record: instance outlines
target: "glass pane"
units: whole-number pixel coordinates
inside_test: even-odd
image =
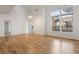
[[[53,10],[51,13],[51,16],[56,16],[60,15],[60,10],[58,8],[57,10]]]
[[[64,15],[72,15],[73,13],[73,7],[66,7],[68,8],[61,9],[61,14]]]
[[[54,17],[56,18],[52,18],[52,30],[55,31],[60,31],[60,18],[58,17]]]
[[[67,8],[62,9],[62,14],[61,21],[62,19],[61,23],[61,27],[62,31],[67,32],[72,32],[73,30],[72,22],[73,16],[73,11],[71,7]]]
[[[60,9],[55,9],[57,10],[53,10],[51,13],[52,21],[52,31],[60,31]]]

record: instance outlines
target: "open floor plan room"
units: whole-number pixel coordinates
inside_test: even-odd
[[[79,15],[78,17],[79,13],[79,6],[77,5],[0,5],[0,54],[79,54]]]

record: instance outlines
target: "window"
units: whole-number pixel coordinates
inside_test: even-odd
[[[52,24],[52,31],[57,31],[68,32],[72,32],[73,30],[72,22],[73,20],[73,7],[69,7],[67,8],[55,10],[51,12]]]

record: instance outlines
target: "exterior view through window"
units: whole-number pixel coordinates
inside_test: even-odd
[[[66,7],[68,8],[58,9],[51,12],[52,24],[52,31],[57,31],[68,32],[72,32],[73,30],[72,21],[73,23],[73,7]]]

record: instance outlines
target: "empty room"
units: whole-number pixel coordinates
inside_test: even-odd
[[[77,5],[0,5],[0,54],[79,54],[79,6]]]

